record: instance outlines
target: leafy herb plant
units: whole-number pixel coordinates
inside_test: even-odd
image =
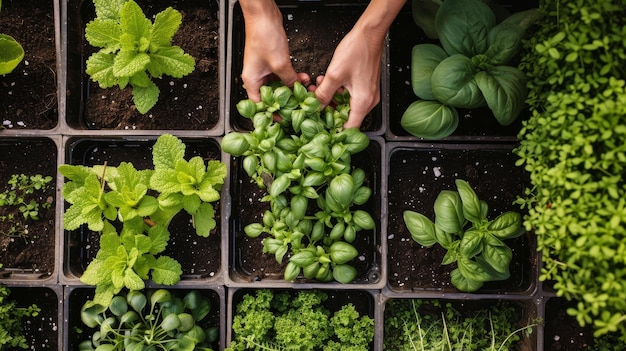
[[[220,199],[220,190],[226,174],[226,165],[220,161],[210,160],[207,165],[200,156],[184,159],[186,145],[174,135],[164,134],[157,139],[152,150],[154,169],[138,170],[130,163],[123,162],[117,167],[101,165],[91,167],[76,165],[61,165],[58,171],[70,180],[63,187],[62,194],[70,206],[64,213],[64,229],[75,230],[85,224],[89,230],[101,233],[99,250],[95,259],[90,263],[80,279],[85,284],[96,285],[96,294],[92,303],[107,306],[113,296],[125,287],[131,290],[140,290],[144,288],[144,280],[151,278],[157,284],[173,285],[179,281],[182,273],[180,264],[172,258],[159,254],[166,249],[169,238],[168,226],[173,217],[183,210],[191,215],[198,236],[207,237],[216,226],[213,203]]]
[[[12,72],[23,59],[24,57],[24,50],[20,43],[16,41],[13,37],[6,34],[0,33],[0,75],[5,75]],[[0,0],[0,11],[2,7],[2,1]]]
[[[198,291],[190,291],[180,298],[177,294],[165,289],[149,290],[145,293],[138,291],[130,291],[125,294],[116,295],[108,306],[88,305],[81,312],[81,320],[87,326],[95,329],[91,338],[80,343],[79,351],[95,350],[200,350],[211,351],[210,345],[218,338],[218,327],[204,327],[205,320],[212,308],[210,300]]]
[[[43,199],[42,194],[46,189],[53,178],[51,176],[18,174],[13,174],[8,182],[8,186],[4,191],[0,193],[0,222],[11,224],[6,231],[1,231],[0,234],[12,237],[21,237],[25,239],[29,237],[28,222],[39,220],[40,212],[47,210],[52,206],[52,202],[48,199]]]
[[[503,240],[519,237],[526,231],[522,226],[522,217],[519,213],[510,211],[501,214],[492,220],[487,220],[488,205],[485,201],[480,200],[469,184],[465,180],[457,179],[455,183],[458,191],[444,190],[440,192],[434,204],[435,216],[434,222],[422,214],[411,211],[404,211],[404,221],[414,240],[425,247],[430,247],[436,243],[442,246],[447,252],[441,264],[445,265],[457,262],[457,267],[450,273],[452,284],[461,291],[473,292],[479,289],[485,282],[509,279],[509,266],[513,255],[512,251]]]
[[[10,299],[11,289],[4,286],[0,286],[0,350],[7,350],[17,348],[27,349],[29,346],[28,341],[23,332],[24,318],[37,316],[41,309],[34,304],[28,307],[16,307],[16,303]]]
[[[288,258],[284,276],[285,280],[293,280],[302,273],[305,278],[346,283],[353,281],[357,274],[356,269],[348,263],[359,254],[351,244],[360,230],[372,230],[375,226],[374,220],[368,212],[354,207],[366,203],[372,194],[371,189],[365,185],[365,171],[351,167],[351,155],[363,150],[369,145],[369,138],[356,128],[342,129],[349,112],[349,97],[347,93],[335,97],[336,107],[326,107],[322,112],[320,102],[297,81],[293,89],[281,85],[265,86],[261,88],[262,101],[258,103],[248,100],[241,100],[236,107],[242,116],[253,120],[254,130],[248,133],[232,132],[222,138],[222,149],[229,154],[243,157],[243,169],[261,189],[266,189],[268,193],[261,201],[269,202],[269,210],[265,211],[262,223],[253,223],[245,226],[245,233],[250,237],[257,237],[264,233],[269,235],[263,240],[264,252],[274,254],[278,263],[282,263],[284,258]],[[273,120],[275,115],[280,117],[280,121]]]
[[[520,67],[528,77],[530,115],[519,134],[520,145],[516,151],[520,158],[519,163],[529,172],[531,185],[519,202],[529,210],[524,222],[526,228],[535,232],[543,263],[540,279],[550,283],[559,295],[578,302],[569,312],[582,325],[593,325],[596,337],[613,332],[626,342],[626,270],[624,266],[626,231],[626,184],[625,180],[626,150],[626,83],[624,71],[626,56],[624,41],[626,10],[622,1],[591,2],[579,0],[566,3],[554,0],[545,0],[540,8],[546,18],[540,22],[534,35],[524,44],[527,50]]]
[[[178,11],[169,7],[155,16],[154,23],[147,18],[134,0],[94,0],[96,18],[87,24],[85,34],[87,41],[93,46],[101,48],[98,52],[91,55],[87,61],[86,73],[104,89],[118,85],[121,90],[128,85],[132,86],[133,99],[138,111],[144,114],[156,104],[159,94],[159,90],[152,78],[160,78],[165,74],[179,79],[195,70],[195,60],[181,48],[172,44],[172,39],[181,24],[182,16]]]
[[[520,114],[527,94],[524,74],[515,67],[508,65],[518,54],[522,46],[522,39],[528,27],[538,19],[538,10],[534,9],[515,13],[498,22],[494,11],[481,0],[445,0],[437,9],[434,21],[423,21],[424,16],[416,16],[417,23],[425,27],[425,32],[435,35],[442,44],[418,44],[412,48],[411,81],[414,93],[420,99],[411,104],[402,116],[401,124],[404,129],[415,136],[432,139],[444,138],[454,132],[458,125],[459,118],[457,108],[471,109],[486,106],[491,110],[498,123],[504,126],[510,125]],[[424,6],[427,13],[432,11],[434,1],[420,1],[413,2],[414,7]]]
[[[452,351],[456,350],[471,351],[501,351],[518,350],[515,343],[521,340],[522,333],[529,337],[535,327],[540,324],[540,320],[530,321],[525,325],[518,327],[519,314],[513,305],[500,302],[489,308],[457,310],[451,303],[438,300],[392,299],[386,305],[384,323],[384,348],[389,350],[406,351]]]
[[[301,290],[293,295],[288,292],[273,292],[268,289],[261,289],[256,291],[254,295],[246,294],[236,308],[236,314],[233,319],[233,341],[226,351],[263,350],[292,350],[313,351],[317,350],[332,351],[338,350],[351,351],[368,351],[374,335],[374,320],[366,315],[360,315],[353,304],[349,303],[334,312],[325,307],[325,302],[328,298],[328,294],[319,290]]]

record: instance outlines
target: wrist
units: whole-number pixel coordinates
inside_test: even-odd
[[[369,4],[353,28],[367,34],[367,37],[372,39],[373,41],[382,42],[386,35],[390,26],[406,2],[406,0],[371,0]]]
[[[244,16],[244,20],[248,23],[257,21],[270,19],[275,20],[279,20],[282,24],[282,15],[279,9],[274,0],[240,0],[239,2]]]

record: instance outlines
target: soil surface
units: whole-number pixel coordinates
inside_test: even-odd
[[[259,281],[265,279],[282,281],[289,254],[284,257],[282,264],[278,264],[273,254],[263,253],[263,239],[269,235],[263,234],[256,238],[250,238],[245,235],[243,228],[252,223],[262,223],[263,213],[269,208],[269,204],[260,200],[267,194],[266,190],[258,188],[256,184],[252,182],[241,166],[241,158],[233,158],[231,162],[231,183],[232,213],[240,214],[231,218],[230,238],[233,249],[230,253],[233,280]],[[369,148],[352,156],[352,166],[363,169],[367,175],[364,184],[372,189],[373,193],[369,201],[360,208],[370,213],[377,223],[377,228],[373,231],[365,231],[358,232],[355,241],[351,244],[358,250],[359,256],[349,263],[356,268],[358,273],[355,283],[369,284],[376,283],[380,277],[380,257],[378,250],[380,231],[380,221],[376,220],[381,217],[380,204],[380,147],[377,143],[371,142]],[[303,277],[297,281],[306,281]]]
[[[58,124],[57,88],[57,63],[55,42],[54,9],[52,0],[34,0],[30,1],[16,0],[2,0],[0,33],[7,34],[11,36],[21,44],[25,51],[25,55],[23,60],[12,73],[0,77],[0,129],[52,129]]]
[[[563,351],[580,351],[593,344],[593,331],[591,327],[581,327],[577,322],[575,318],[567,314],[567,308],[571,307],[575,307],[575,303],[569,302],[563,298],[550,298],[547,302],[545,307],[544,346],[544,350]]]
[[[20,272],[26,270],[37,274],[48,275],[54,272],[56,239],[55,230],[55,202],[57,149],[55,143],[47,139],[5,139],[0,141],[0,192],[9,191],[11,186],[7,183],[14,174],[52,176],[53,178],[44,191],[38,191],[25,197],[25,201],[33,200],[40,204],[49,203],[50,209],[39,208],[39,220],[24,219],[19,210],[16,206],[0,206],[0,252],[0,263],[6,268],[16,268]],[[9,235],[14,225],[22,236]],[[3,216],[12,216],[19,220],[2,220]]]
[[[296,71],[309,74],[314,84],[316,76],[324,75],[333,55],[335,49],[343,37],[351,30],[363,11],[365,7],[361,5],[335,7],[331,6],[319,6],[317,2],[314,6],[301,5],[296,7],[285,6],[281,7],[284,26],[289,42],[290,52],[293,66]],[[234,9],[233,24],[232,74],[231,81],[230,101],[231,111],[230,122],[235,130],[252,130],[252,123],[238,114],[235,106],[238,101],[247,98],[240,76],[243,63],[244,42],[245,38],[243,17],[238,3]],[[381,128],[382,118],[382,108],[380,104],[364,119],[360,130],[367,132],[376,131]]]
[[[58,344],[58,333],[62,330],[59,324],[63,322],[59,318],[59,300],[64,297],[58,296],[54,291],[48,288],[32,288],[10,287],[11,292],[9,299],[16,302],[16,307],[23,308],[34,304],[41,309],[37,316],[28,317],[24,317],[23,329],[23,333],[27,340],[29,340],[27,350],[39,351],[40,350],[49,350],[54,351],[59,349]],[[20,348],[7,348],[6,351],[12,351],[25,350]]]
[[[170,5],[183,14],[182,23],[171,44],[179,46],[196,60],[195,70],[190,74],[179,79],[166,76],[154,80],[160,90],[159,100],[155,106],[145,114],[139,113],[134,106],[130,85],[122,90],[117,87],[102,89],[82,71],[81,64],[97,49],[77,39],[84,31],[84,25],[96,15],[90,2],[85,2],[83,6],[76,11],[70,10],[68,15],[70,28],[69,55],[68,99],[75,100],[68,103],[68,123],[82,129],[112,129],[129,130],[140,129],[185,130],[210,130],[218,124],[222,107],[220,101],[222,66],[220,59],[220,14],[218,1],[191,0],[177,2]],[[136,2],[141,6],[147,17],[153,19],[156,14],[164,10],[169,5],[163,1],[140,0]],[[77,1],[70,1],[70,9],[77,6]],[[84,105],[79,100],[85,99]],[[81,92],[83,86],[87,89]]]
[[[217,225],[208,238],[201,237],[197,235],[191,221],[191,216],[182,210],[173,220],[168,228],[170,232],[170,240],[166,249],[162,254],[174,258],[181,264],[183,272],[183,279],[194,279],[199,278],[210,279],[220,273],[221,261],[221,233],[220,224],[221,218],[220,205],[219,201],[214,204]],[[151,147],[154,143],[144,141],[132,142],[117,140],[97,140],[81,139],[70,144],[72,164],[80,164],[89,166],[106,164],[110,166],[116,166],[123,162],[130,162],[138,169],[153,169]],[[80,275],[95,256],[99,248],[99,234],[83,228],[69,234],[70,268],[75,274]],[[194,140],[182,139],[187,146],[185,158],[188,159],[194,156],[200,156],[207,160],[220,160],[220,154],[219,147],[216,142],[204,140]]]
[[[442,189],[456,190],[455,179],[462,179],[467,181],[481,200],[485,200],[489,206],[488,218],[492,219],[506,211],[520,211],[519,207],[512,203],[527,185],[527,177],[521,167],[513,166],[516,158],[508,148],[479,149],[475,146],[444,146],[440,149],[424,144],[422,148],[399,147],[392,150],[389,162],[388,193],[388,225],[387,238],[388,248],[389,284],[392,289],[400,291],[430,290],[457,291],[450,283],[450,273],[457,265],[440,265],[446,252],[442,247],[436,244],[429,248],[423,247],[413,240],[403,220],[403,212],[407,210],[421,213],[433,220],[434,216],[433,204]],[[534,281],[534,270],[536,266],[536,256],[530,234],[526,234],[518,238],[505,241],[513,251],[513,258],[510,267],[511,277],[506,281],[486,283],[480,291],[494,293],[526,292]]]

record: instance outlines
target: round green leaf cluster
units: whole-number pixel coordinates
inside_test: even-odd
[[[132,291],[114,296],[108,306],[96,305],[86,305],[81,311],[81,320],[88,328],[94,328],[91,338],[80,343],[79,350],[83,351],[92,350],[112,351],[117,350],[195,350],[199,348],[206,350],[213,350],[209,347],[218,337],[218,327],[204,327],[205,319],[212,307],[210,299],[203,295],[198,291],[191,291],[180,297],[165,289],[142,291]]]
[[[351,156],[365,149],[369,144],[369,138],[356,128],[343,129],[349,113],[349,96],[347,92],[335,96],[333,104],[322,109],[313,92],[309,92],[297,81],[292,88],[277,84],[261,87],[261,101],[242,100],[236,105],[239,113],[253,122],[254,130],[246,133],[232,131],[222,138],[222,149],[229,154],[241,157],[244,170],[260,188],[268,190],[262,201],[269,202],[269,210],[265,211],[262,223],[253,223],[245,226],[245,233],[250,237],[257,237],[264,233],[269,235],[263,241],[264,251],[275,255],[277,262],[282,263],[285,257],[290,257],[285,269],[285,280],[294,280],[302,274],[305,278],[326,281],[352,282],[357,274],[356,269],[349,264],[359,253],[351,244],[360,230],[371,230],[376,226],[370,214],[354,207],[367,203],[373,191],[365,185],[365,171],[351,166]]]
[[[559,295],[579,302],[568,311],[582,325],[592,325],[596,336],[613,335],[626,341],[626,244],[626,180],[626,83],[624,71],[626,64],[626,10],[621,0],[592,1],[576,0],[566,4],[555,0],[545,0],[542,9],[546,16],[539,24],[536,33],[525,44],[527,51],[520,66],[528,77],[530,115],[519,134],[520,145],[516,150],[520,164],[529,172],[531,184],[519,202],[529,210],[523,224],[536,233],[538,249],[542,252],[543,265],[540,277],[554,288]]]
[[[422,214],[411,211],[404,211],[404,221],[414,241],[428,248],[436,243],[448,250],[442,262],[443,265],[451,264],[456,262],[457,266],[450,274],[452,283],[460,291],[473,292],[479,289],[485,282],[509,279],[509,266],[513,255],[512,251],[503,240],[519,237],[525,232],[521,224],[523,219],[519,213],[510,211],[501,214],[491,221],[487,219],[488,206],[485,201],[479,199],[475,192],[466,181],[457,178],[456,183],[458,191],[442,190],[434,203],[435,220],[434,222]]]
[[[522,110],[527,93],[525,75],[516,68],[506,65],[517,56],[522,46],[522,39],[527,29],[539,16],[537,9],[527,10],[510,15],[497,24],[495,12],[481,0],[445,0],[437,10],[434,23],[426,24],[420,21],[423,26],[429,25],[425,30],[440,39],[441,46],[433,44],[418,44],[412,48],[411,82],[414,93],[420,99],[409,106],[402,116],[401,125],[405,130],[413,135],[428,139],[438,139],[448,136],[454,132],[458,125],[459,120],[456,108],[472,109],[487,106],[501,125],[506,126],[512,123]]]

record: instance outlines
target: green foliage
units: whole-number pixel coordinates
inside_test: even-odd
[[[139,112],[145,113],[156,104],[160,91],[152,79],[168,75],[179,79],[195,70],[195,59],[184,52],[182,48],[172,45],[172,40],[182,21],[182,15],[171,7],[157,14],[153,24],[144,14],[141,8],[132,0],[123,1],[93,0],[97,17],[86,25],[85,36],[90,44],[101,49],[90,56],[87,62],[86,73],[103,88],[109,88],[116,85],[123,90],[129,83],[132,88],[134,102]]]
[[[210,300],[198,291],[191,291],[183,295],[174,293],[164,289],[149,290],[145,293],[137,291],[130,291],[125,294],[116,295],[107,306],[86,304],[81,311],[81,320],[87,326],[95,329],[90,339],[80,343],[79,351],[95,350],[202,350],[211,351],[210,345],[218,339],[218,327],[203,327],[206,323],[205,319],[212,307]]]
[[[320,102],[301,84],[296,82],[293,89],[279,85],[261,87],[262,102],[257,103],[247,100],[240,101],[237,106],[239,114],[253,120],[254,130],[247,133],[231,132],[222,138],[222,149],[227,153],[241,157],[244,170],[261,189],[266,189],[268,193],[261,201],[268,202],[270,209],[263,214],[263,223],[251,223],[245,227],[245,233],[250,237],[257,237],[264,233],[270,235],[263,240],[264,252],[274,254],[278,263],[282,263],[286,255],[290,258],[285,270],[285,280],[292,280],[303,274],[305,278],[326,281],[336,280],[342,283],[350,283],[356,276],[356,269],[348,263],[359,254],[351,244],[360,230],[371,230],[376,226],[370,214],[354,207],[366,204],[371,195],[371,189],[365,185],[365,171],[351,167],[351,155],[363,150],[369,145],[369,138],[356,128],[342,129],[349,112],[349,97],[346,93],[335,97],[336,108],[326,107],[322,112]],[[274,120],[274,114],[281,116],[280,122]]]
[[[25,54],[22,46],[12,37],[6,34],[0,33],[0,75],[5,75],[11,73],[23,59]],[[2,2],[0,0],[0,11],[2,7]]]
[[[527,93],[524,74],[515,67],[507,66],[518,54],[522,46],[522,40],[528,27],[540,17],[537,8],[508,15],[500,22],[496,10],[479,0],[447,0],[443,2],[428,0],[413,0],[415,23],[421,26],[430,37],[439,38],[441,46],[430,44],[418,44],[412,48],[411,82],[415,95],[421,99],[409,106],[402,116],[401,123],[404,129],[413,135],[429,139],[439,139],[452,134],[458,125],[458,115],[456,108],[472,109],[487,106],[492,112],[499,124],[506,126],[514,122],[522,110]],[[429,13],[436,13],[434,22],[415,15],[416,9],[422,9]]]
[[[8,287],[0,286],[0,350],[7,350],[17,348],[27,349],[29,346],[28,341],[23,334],[23,326],[25,322],[24,318],[37,316],[41,309],[34,304],[28,307],[16,307],[16,303],[9,298],[11,291]]]
[[[172,285],[178,282],[182,273],[180,264],[172,258],[159,254],[166,249],[169,238],[168,226],[173,217],[183,210],[190,214],[198,236],[208,237],[215,226],[213,203],[219,199],[219,193],[226,174],[226,165],[219,161],[211,159],[206,166],[201,156],[192,157],[189,161],[184,158],[186,148],[183,142],[173,135],[164,134],[157,139],[152,151],[154,169],[138,170],[130,163],[124,162],[115,167],[105,165],[89,167],[77,165],[61,165],[58,171],[68,178],[61,193],[70,205],[64,213],[64,229],[75,230],[85,224],[89,230],[101,233],[99,250],[95,259],[90,263],[80,279],[83,283],[97,286],[96,295],[92,303],[107,306],[113,296],[125,288],[132,290],[144,289],[144,280],[151,279],[158,284]]]
[[[531,184],[519,202],[529,210],[523,224],[537,235],[538,250],[542,252],[543,264],[540,279],[550,282],[559,296],[580,301],[569,313],[575,316],[581,325],[593,325],[597,336],[613,332],[626,342],[626,270],[624,266],[626,230],[626,212],[625,208],[626,188],[624,179],[626,160],[626,92],[625,88],[626,46],[626,8],[623,0],[561,2],[554,0],[545,0],[540,9],[546,16],[539,24],[535,35],[524,43],[527,52],[520,66],[528,78],[528,102],[532,114],[519,133],[520,145],[516,151],[520,164],[529,172]]]
[[[275,293],[267,289],[256,290],[255,295],[246,294],[236,308],[236,313],[233,319],[233,340],[230,346],[225,349],[229,351],[260,350],[286,350],[363,351],[368,350],[374,335],[374,320],[368,316],[361,316],[352,304],[348,303],[335,312],[331,311],[323,304],[328,298],[327,293],[317,290],[302,290],[292,294],[288,292],[279,292]]]
[[[22,237],[25,239],[30,237],[28,230],[28,222],[39,220],[40,211],[47,210],[52,206],[52,202],[47,199],[43,199],[42,193],[47,190],[47,186],[54,179],[50,176],[45,176],[38,174],[29,176],[25,174],[13,174],[7,183],[8,187],[0,193],[0,222],[11,224],[6,232],[0,232],[3,235],[14,237]]]
[[[513,255],[511,249],[505,244],[504,240],[518,237],[524,233],[522,226],[522,216],[518,213],[509,211],[501,214],[492,220],[487,220],[488,205],[477,197],[474,191],[467,182],[457,179],[456,184],[458,191],[443,190],[438,196],[434,203],[435,217],[434,222],[422,214],[411,211],[404,211],[404,221],[414,240],[424,246],[429,247],[437,243],[447,250],[446,254],[441,264],[445,265],[457,262],[457,267],[451,273],[452,284],[461,291],[473,292],[479,289],[485,282],[509,279],[509,265]]]
[[[517,350],[515,343],[521,339],[520,334],[530,335],[534,327],[539,325],[540,321],[528,321],[528,324],[518,327],[519,316],[514,306],[500,301],[491,307],[487,308],[458,310],[449,303],[445,303],[439,300],[395,299],[387,301],[384,322],[384,348],[389,350],[404,351],[451,351],[455,350],[472,351],[500,351]]]

